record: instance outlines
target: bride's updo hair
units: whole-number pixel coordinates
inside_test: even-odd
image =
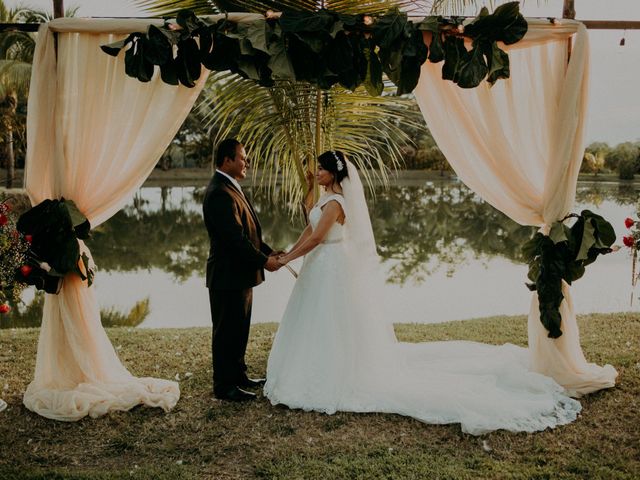
[[[322,168],[332,173],[335,177],[338,183],[341,183],[343,179],[348,176],[347,165],[345,157],[341,151],[335,150],[331,150],[323,153],[318,157],[318,161]]]

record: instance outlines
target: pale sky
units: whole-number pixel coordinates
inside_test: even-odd
[[[640,30],[620,31],[600,31],[589,31],[591,51],[591,86],[587,138],[588,142],[597,141],[605,141],[613,145],[625,141],[640,141]],[[575,0],[577,19],[592,20],[633,20],[640,21],[640,0]],[[132,0],[65,0],[65,8],[79,4],[78,16],[148,16],[132,4]],[[562,0],[527,0],[520,6],[524,16],[535,17],[562,16]],[[39,9],[52,9],[52,0],[4,0],[9,7],[19,4]],[[619,46],[620,40],[624,35],[626,42],[624,47]],[[476,8],[467,10],[466,14],[474,15]],[[481,0],[478,4],[488,3]]]

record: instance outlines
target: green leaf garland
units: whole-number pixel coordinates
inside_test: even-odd
[[[86,255],[81,255],[78,239],[88,239],[90,232],[90,224],[87,218],[82,214],[73,201],[62,199],[58,200],[45,200],[21,215],[15,228],[24,235],[30,235],[33,239],[27,256],[32,270],[27,277],[19,279],[23,282],[44,290],[48,293],[55,293],[59,291],[61,278],[71,272],[78,274],[84,280],[88,280],[89,287],[93,279],[93,273],[89,267]],[[79,261],[83,262],[83,270],[79,265]]]
[[[509,77],[509,57],[495,42],[516,43],[526,34],[528,24],[519,12],[518,2],[511,2],[498,7],[492,15],[484,9],[471,23],[455,17],[429,16],[417,24],[409,20],[407,14],[396,9],[382,16],[346,15],[327,10],[308,12],[286,11],[279,19],[267,18],[241,24],[222,19],[214,23],[198,17],[189,10],[180,11],[176,19],[179,30],[167,22],[162,27],[150,26],[146,33],[135,32],[123,40],[101,47],[106,54],[116,56],[125,49],[126,74],[143,82],[150,80],[157,65],[164,83],[193,87],[199,78],[202,66],[210,70],[233,72],[271,87],[277,79],[304,81],[325,90],[338,83],[352,92],[362,84],[370,94],[381,94],[384,74],[398,87],[398,94],[411,93],[418,83],[421,65],[428,59],[433,64],[444,60],[443,78],[453,81],[463,88],[473,88],[485,79],[492,84],[499,79]],[[432,33],[429,45],[425,45],[423,31]],[[472,47],[468,52],[463,41],[465,37],[472,40]]]
[[[586,266],[594,262],[598,256],[612,252],[611,246],[615,241],[615,232],[611,224],[602,217],[588,210],[584,210],[578,215],[573,213],[561,221],[553,222],[548,236],[538,232],[523,246],[523,256],[529,265],[528,278],[533,283],[528,283],[527,287],[538,294],[541,322],[547,330],[549,338],[557,338],[562,335],[561,324],[560,305],[563,299],[562,288],[562,280],[570,284],[584,275]],[[575,223],[570,227],[563,222],[570,218],[576,218]]]

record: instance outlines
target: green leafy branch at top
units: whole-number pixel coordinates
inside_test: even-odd
[[[406,13],[395,10],[380,16],[342,14],[327,10],[312,12],[286,11],[278,18],[265,18],[246,23],[234,23],[225,18],[213,23],[204,18],[199,18],[189,10],[180,11],[176,19],[177,27],[167,22],[161,27],[150,25],[146,33],[134,32],[123,40],[102,47],[103,51],[115,57],[125,49],[125,68],[127,75],[147,83],[152,77],[156,66],[160,67],[161,79],[168,84],[193,87],[201,75],[201,66],[213,71],[229,71],[256,81],[263,86],[271,86],[279,79],[305,81],[324,90],[337,83],[352,91],[362,84],[370,95],[381,95],[383,88],[383,72],[397,86],[399,94],[411,92],[418,83],[421,65],[427,60],[436,63],[444,60],[443,77],[465,88],[473,88],[485,79],[492,84],[499,79],[509,77],[509,57],[496,43],[512,44],[520,40],[527,31],[527,22],[520,13],[518,2],[511,2],[498,7],[492,15],[485,9],[470,22],[460,17],[429,16],[417,24],[409,20]],[[471,38],[471,50],[466,49],[464,38]],[[424,31],[430,44],[425,43]]]
[[[584,275],[586,266],[594,262],[599,255],[609,253],[616,237],[612,225],[602,217],[588,210],[584,210],[578,215],[573,213],[561,221],[553,222],[548,236],[538,232],[523,246],[523,255],[529,265],[528,278],[534,283],[526,284],[529,289],[538,293],[541,321],[547,330],[549,338],[557,338],[562,335],[561,324],[560,305],[563,299],[562,288],[562,280],[570,284]],[[563,223],[569,218],[577,218],[571,228]]]

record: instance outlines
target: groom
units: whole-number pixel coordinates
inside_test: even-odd
[[[226,139],[219,144],[215,156],[216,171],[209,184],[204,197],[203,206],[204,219],[210,240],[210,254],[207,261],[206,284],[208,288],[213,326],[212,341],[213,371],[213,390],[216,398],[235,401],[252,400],[256,395],[243,389],[258,387],[264,383],[264,379],[249,379],[246,374],[245,353],[249,335],[252,301],[252,287],[264,282],[264,269],[275,272],[280,266],[272,249],[262,241],[260,223],[252,206],[243,193],[239,181],[245,178],[249,162],[243,145],[235,139]]]

